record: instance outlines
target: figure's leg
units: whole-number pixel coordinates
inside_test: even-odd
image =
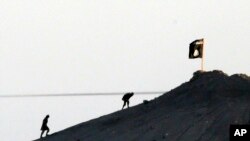
[[[47,136],[50,130],[48,127],[46,134],[46,136]]]
[[[41,139],[44,132],[44,130],[42,130],[40,137]]]
[[[126,104],[126,101],[125,100],[122,108],[123,110]]]
[[[127,106],[129,109],[129,101],[127,101]]]

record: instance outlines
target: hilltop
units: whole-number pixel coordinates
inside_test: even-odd
[[[215,70],[216,71],[204,72],[197,71],[189,81],[185,83],[155,99],[145,103],[95,119],[71,127],[59,132],[53,134],[46,138],[41,139],[36,141],[229,141],[229,124],[250,124],[250,77],[244,74],[236,74],[230,76],[221,71]]]

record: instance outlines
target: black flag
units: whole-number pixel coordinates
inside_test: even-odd
[[[203,48],[204,40],[202,39],[198,39],[196,40],[191,43],[190,42],[189,51],[189,59],[202,58],[203,54]]]

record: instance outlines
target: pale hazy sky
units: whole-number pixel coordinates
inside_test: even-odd
[[[192,73],[200,68],[200,59],[188,60],[188,44],[198,38],[205,38],[205,70],[219,69],[229,74],[238,73],[245,73],[249,75],[250,69],[249,61],[250,45],[250,0],[143,0],[0,0],[0,94],[32,94],[55,93],[133,91],[167,91],[190,79]],[[6,115],[0,117],[0,135],[5,141],[20,140],[31,140],[39,135],[40,123],[47,110],[51,115],[59,115],[63,113],[77,117],[83,117],[78,119],[70,118],[65,125],[55,126],[56,131],[76,123],[101,115],[82,110],[82,113],[74,112],[74,103],[70,100],[49,99],[50,103],[46,103],[46,98],[33,100],[21,99],[0,99],[0,109],[1,115]],[[105,109],[99,109],[95,106],[94,111],[101,111],[106,114],[120,108],[111,104]],[[28,118],[30,127],[25,127],[26,117],[31,111],[26,108],[35,103],[32,113],[34,117]],[[57,102],[62,104],[68,100],[67,105],[58,111]],[[86,104],[93,105],[94,101],[86,101],[82,100],[77,105]],[[120,106],[120,97],[114,97],[115,104]],[[97,100],[100,104],[105,102],[102,97]],[[22,134],[18,128],[24,129]],[[137,103],[143,101],[138,99]],[[14,132],[16,136],[10,135]],[[12,126],[16,126],[14,131]]]

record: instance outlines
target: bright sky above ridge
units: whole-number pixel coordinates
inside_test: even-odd
[[[250,36],[249,23],[249,2],[245,0],[235,1],[231,0],[218,1],[214,0],[208,1],[200,1],[192,0],[188,2],[181,0],[174,1],[165,0],[153,1],[149,0],[143,1],[111,1],[64,1],[35,1],[25,0],[12,2],[8,1],[1,1],[1,36],[0,40],[1,46],[0,64],[1,70],[0,76],[1,80],[0,93],[30,93],[63,92],[81,92],[137,90],[164,90],[177,85],[190,77],[192,72],[200,68],[200,60],[187,60],[189,42],[197,38],[205,37],[205,66],[207,70],[220,69],[230,73],[240,72],[245,73],[250,72],[250,68],[247,64],[249,57],[249,44],[248,40]]]

